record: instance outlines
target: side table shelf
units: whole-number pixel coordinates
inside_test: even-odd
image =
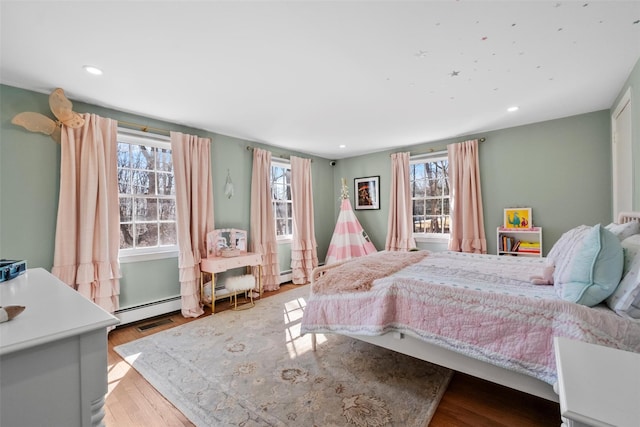
[[[259,296],[262,297],[263,290],[262,285],[262,254],[248,252],[234,257],[208,257],[201,260],[200,265],[200,269],[202,273],[206,273],[211,275],[211,303],[206,302],[204,296],[204,287],[205,285],[204,274],[201,274],[200,283],[200,297],[203,304],[211,306],[212,314],[215,312],[215,300],[222,299],[246,292],[244,291],[220,293],[216,296],[215,287],[215,274],[238,268],[243,268],[258,267],[258,282]]]
[[[535,227],[524,229],[518,229],[501,227],[497,227],[497,255],[515,255],[534,257],[543,257],[542,244],[542,227]]]

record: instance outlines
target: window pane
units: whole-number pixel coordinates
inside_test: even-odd
[[[120,224],[120,249],[128,249],[133,247],[133,224]]]
[[[141,145],[131,145],[132,166],[137,169],[150,170],[155,170],[155,148]]]
[[[132,171],[132,186],[133,194],[149,194],[149,188],[150,172],[146,171]]]
[[[425,213],[428,215],[436,215],[441,213],[441,199],[429,199],[425,201]]]
[[[156,162],[157,168],[155,168],[159,171],[169,172],[173,175],[172,151],[168,149],[157,149],[156,153],[157,159],[157,164]]]
[[[136,198],[136,214],[135,218],[136,222],[139,221],[157,221],[158,217],[157,209],[158,207],[158,199],[152,198]]]
[[[425,166],[424,162],[419,164],[415,164],[411,165],[411,175],[414,179],[418,180],[419,179],[423,179],[425,176]]]
[[[119,193],[122,194],[131,194],[132,171],[128,169],[118,169],[118,173]]]
[[[421,179],[414,181],[411,186],[412,190],[412,197],[425,197],[426,193],[425,189],[426,185],[425,181]]]
[[[423,215],[414,215],[413,220],[414,225],[414,229],[413,231],[417,233],[423,233],[426,231],[425,228],[426,227],[425,218]]]
[[[157,191],[157,195],[175,195],[175,185],[172,173],[157,173],[158,186]]]
[[[176,211],[175,200],[169,199],[159,199],[159,218],[161,221],[165,221],[169,220],[174,221],[176,220],[175,209]]]
[[[177,245],[177,237],[176,226],[175,222],[173,223],[160,223],[160,240],[159,244],[164,246],[169,245]]]
[[[120,214],[120,223],[127,222],[132,222],[133,202],[133,198],[129,197],[121,197],[119,202]]]
[[[135,247],[149,247],[158,246],[158,227],[157,223],[137,223],[136,226],[137,235],[135,241]]]
[[[442,194],[442,184],[440,179],[432,179],[427,182],[427,194],[430,196],[441,196]]]
[[[293,231],[292,223],[292,219],[288,219],[287,224],[287,230],[286,235],[292,235],[292,229]]]
[[[413,214],[416,215],[424,215],[425,210],[424,209],[425,201],[423,200],[414,200],[413,203]]]
[[[118,143],[117,154],[117,166],[120,168],[126,167],[130,167],[130,144],[126,143]]]

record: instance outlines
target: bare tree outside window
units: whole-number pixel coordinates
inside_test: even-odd
[[[271,184],[272,202],[274,213],[274,218],[276,226],[276,235],[279,237],[292,236],[292,210],[291,187],[291,170],[289,165],[273,163],[271,167]]]
[[[448,171],[448,160],[443,158],[425,160],[420,162],[412,162],[410,166],[410,176],[411,194],[413,206],[413,215],[414,233],[443,234],[450,234],[450,193]]]
[[[118,175],[120,202],[120,249],[144,249],[177,246],[175,192],[175,186],[170,145],[166,144],[167,148],[157,147],[158,143],[147,145],[139,141],[131,142],[119,134],[118,151]]]

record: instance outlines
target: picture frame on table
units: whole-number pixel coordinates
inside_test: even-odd
[[[369,177],[354,178],[355,210],[373,210],[380,209],[380,176],[371,176]]]
[[[532,214],[532,208],[505,208],[504,211],[504,218],[503,227],[509,229],[529,229],[533,227]]]

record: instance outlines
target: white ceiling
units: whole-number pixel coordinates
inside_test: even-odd
[[[69,98],[218,133],[335,159],[482,132],[610,108],[640,55],[640,1],[585,1],[571,1],[308,1],[286,2],[265,1],[135,2],[110,1],[60,2],[1,1],[0,81],[5,84],[45,93],[62,86]],[[88,64],[104,69],[101,77],[89,75],[81,68]],[[521,108],[513,114],[505,111],[514,104]]]

